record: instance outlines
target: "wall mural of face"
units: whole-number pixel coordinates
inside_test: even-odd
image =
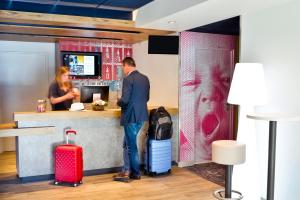
[[[211,159],[211,143],[216,140],[229,139],[231,138],[232,129],[232,125],[230,125],[230,120],[232,116],[232,110],[226,102],[230,86],[230,80],[231,72],[219,64],[214,64],[203,70],[196,68],[194,79],[183,82],[182,87],[182,94],[185,95],[186,101],[190,103],[193,102],[194,106],[194,112],[192,113],[187,112],[188,117],[193,116],[195,120],[187,120],[191,123],[194,123],[195,141],[197,152],[195,152],[196,159],[205,160]]]
[[[230,139],[231,135],[230,126],[230,119],[231,115],[229,106],[226,102],[229,90],[230,82],[230,74],[228,70],[218,64],[210,65],[210,69],[207,75],[207,78],[204,78],[202,83],[198,87],[195,91],[195,127],[196,149],[200,149],[199,153],[196,154],[196,159],[201,160],[207,160],[211,159],[211,143],[216,140]],[[195,76],[201,77],[201,73],[197,70],[196,69],[196,74],[199,72],[200,74]]]
[[[211,160],[211,143],[216,140],[232,139],[233,133],[233,107],[227,103],[227,101],[234,64],[234,55],[231,50],[206,49],[196,50],[193,58],[191,60],[195,61],[186,64],[185,69],[181,68],[180,112],[180,161],[194,161],[199,162],[207,160]]]

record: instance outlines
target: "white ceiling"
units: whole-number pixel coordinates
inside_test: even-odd
[[[135,15],[136,26],[142,28],[149,28],[165,30],[177,31],[179,32],[208,24],[241,15],[282,4],[296,0],[156,0],[135,11],[134,15]],[[176,21],[176,23],[167,23],[170,21]]]

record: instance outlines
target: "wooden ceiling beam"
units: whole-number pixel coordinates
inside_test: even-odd
[[[17,41],[36,42],[47,42],[51,43],[56,42],[60,42],[58,41],[64,39],[66,40],[70,40],[70,38],[69,37],[61,36],[43,36],[37,35],[15,34],[7,34],[3,33],[1,34],[0,35],[0,40],[9,41]],[[90,38],[86,38],[76,37],[76,40],[85,41],[94,41],[96,42],[100,40],[98,39]],[[100,39],[102,41],[103,41],[107,40],[112,41],[109,39],[102,38],[104,39]],[[133,43],[135,42],[133,41],[132,41]]]
[[[65,24],[67,23],[71,25],[83,27],[88,27],[95,28],[95,26],[107,26],[117,28],[115,27],[126,28],[134,28],[134,25],[135,26],[133,21],[125,20],[121,20],[101,18],[85,17],[69,15],[51,14],[42,13],[26,12],[18,11],[0,10],[0,17],[1,21],[7,21],[19,23],[25,23],[34,24],[38,22],[38,23],[45,24],[58,25],[62,23]]]
[[[35,35],[47,36],[60,37],[86,38],[87,39],[91,38],[94,39],[98,38],[104,39],[102,38],[113,39],[120,39],[129,42],[134,42],[134,43],[142,41],[147,39],[147,35],[143,33],[124,33],[114,32],[104,31],[82,30],[73,29],[59,28],[37,27],[26,26],[8,25],[6,25],[0,24],[0,32],[9,34],[10,33],[14,34]]]
[[[135,28],[135,21],[125,20],[120,20],[103,18],[99,18],[76,16],[67,15],[51,14],[40,13],[26,12],[16,11],[0,10],[0,22],[5,22],[22,24],[28,24],[58,26],[66,26],[86,28],[110,29],[113,30],[137,31],[145,33],[149,35],[165,35],[173,33],[172,31],[157,30],[153,29],[149,29]]]
[[[0,34],[0,40],[9,41],[17,41],[34,42],[50,42],[48,43],[58,42],[60,38],[61,39],[67,39],[65,38],[56,37],[40,36],[24,35],[6,34]]]

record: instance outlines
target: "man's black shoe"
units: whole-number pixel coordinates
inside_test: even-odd
[[[141,178],[141,176],[139,175],[134,175],[132,174],[128,177],[131,179],[136,180],[140,180]]]
[[[130,178],[128,173],[127,173],[122,172],[118,174],[113,176],[113,180],[116,181],[125,182],[129,182]]]

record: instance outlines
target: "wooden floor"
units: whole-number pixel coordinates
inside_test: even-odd
[[[75,200],[173,200],[214,200],[211,193],[220,186],[205,180],[187,169],[174,167],[171,175],[153,178],[151,177],[143,176],[141,180],[128,183],[113,182],[111,178],[112,174],[84,177],[83,185],[75,188],[66,186],[54,186],[51,181],[47,181],[22,184],[18,183],[15,177],[15,154],[12,152],[0,154],[0,199],[11,200],[46,200],[53,199],[57,200],[62,199],[66,200],[70,199]]]
[[[16,159],[15,152],[6,152],[4,153],[0,153],[0,180],[7,178],[5,177],[10,177],[16,174]],[[1,190],[1,186],[0,184],[0,188]]]

